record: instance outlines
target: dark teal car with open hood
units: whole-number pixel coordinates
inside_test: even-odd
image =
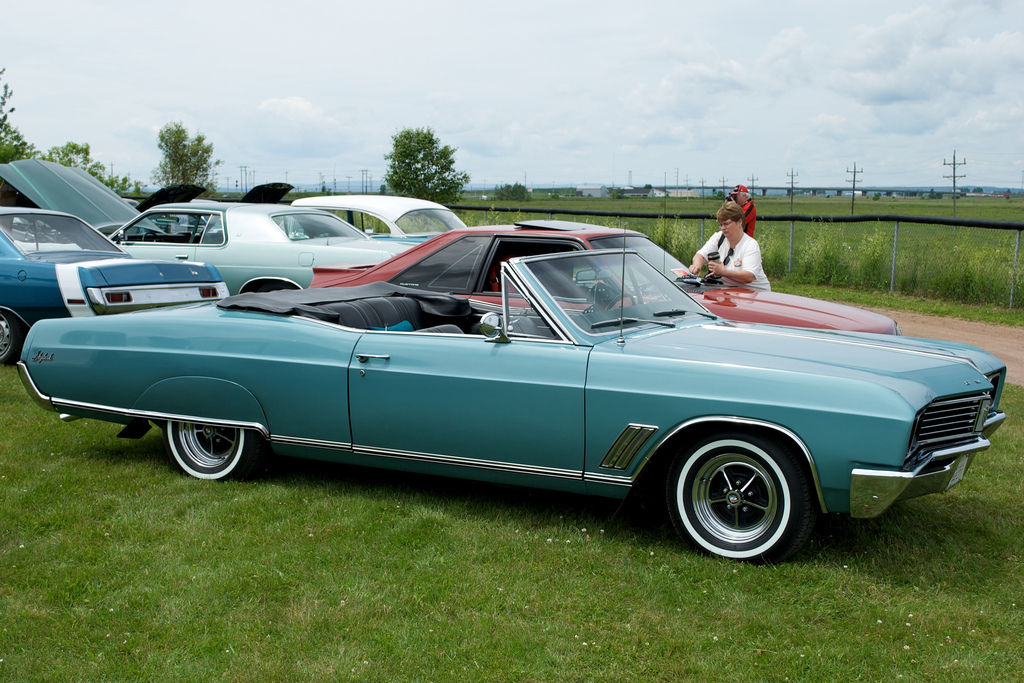
[[[802,329],[725,321],[709,312],[633,251],[597,250],[510,259],[501,265],[501,311],[478,309],[467,299],[379,282],[357,287],[242,294],[218,302],[105,318],[41,321],[30,332],[18,366],[25,387],[39,404],[70,419],[85,417],[125,424],[122,436],[139,436],[153,425],[161,427],[170,464],[193,477],[216,480],[254,477],[272,457],[293,456],[611,497],[644,496],[665,506],[680,537],[702,552],[743,561],[779,562],[798,553],[824,512],[876,517],[898,500],[945,491],[959,483],[1005,417],[998,408],[1006,366],[981,349],[958,344],[885,335]]]

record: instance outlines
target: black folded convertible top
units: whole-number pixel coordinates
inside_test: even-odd
[[[416,299],[424,313],[441,317],[464,317],[473,313],[469,300],[443,293],[424,291],[383,282],[376,282],[353,287],[333,287],[296,290],[284,290],[244,293],[224,298],[217,303],[218,307],[229,310],[257,311],[282,315],[297,315],[331,321],[337,314],[323,307],[334,303],[381,297],[406,297]]]

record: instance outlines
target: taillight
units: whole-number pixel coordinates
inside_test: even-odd
[[[215,287],[200,287],[199,290],[201,298],[219,298],[219,290]]]
[[[130,292],[108,292],[104,294],[107,302],[113,304],[120,304],[131,303],[133,299]]]

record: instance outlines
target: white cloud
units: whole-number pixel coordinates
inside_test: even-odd
[[[262,176],[289,174],[289,182],[314,182],[323,174],[360,177],[363,168],[380,178],[391,136],[401,128],[431,126],[444,143],[458,148],[457,164],[473,176],[496,184],[528,177],[538,183],[624,180],[632,170],[634,183],[660,183],[666,174],[713,179],[758,176],[762,183],[782,185],[792,167],[807,184],[842,183],[852,159],[898,182],[930,184],[933,160],[956,149],[977,158],[991,150],[1007,152],[1005,170],[1019,185],[1020,131],[1024,118],[1020,84],[1024,79],[1024,4],[1014,0],[838,0],[832,3],[791,0],[767,3],[732,0],[714,6],[653,0],[637,12],[613,3],[525,1],[515,6],[459,1],[441,7],[411,0],[353,3],[312,0],[298,12],[284,12],[265,0],[180,3],[180,11],[122,0],[56,0],[46,3],[16,3],[5,10],[5,22],[24,28],[5,36],[0,64],[15,94],[13,123],[41,149],[71,140],[90,143],[98,160],[147,179],[158,160],[155,131],[172,120],[207,135],[226,168],[257,167]]]

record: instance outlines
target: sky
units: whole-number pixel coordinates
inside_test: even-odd
[[[856,170],[857,187],[951,187],[955,152],[957,185],[1024,188],[1024,3],[1019,0],[831,0],[722,1],[650,0],[644,3],[563,0],[505,2],[405,0],[275,2],[222,0],[163,2],[107,0],[13,0],[4,7],[0,59],[15,111],[9,119],[41,152],[69,141],[90,144],[93,158],[148,185],[160,158],[156,133],[176,120],[214,144],[221,187],[277,181],[305,187],[325,183],[341,192],[378,188],[395,133],[407,128],[431,127],[442,143],[457,148],[456,165],[479,188],[519,182],[536,189],[583,184],[749,186],[850,187]]]

